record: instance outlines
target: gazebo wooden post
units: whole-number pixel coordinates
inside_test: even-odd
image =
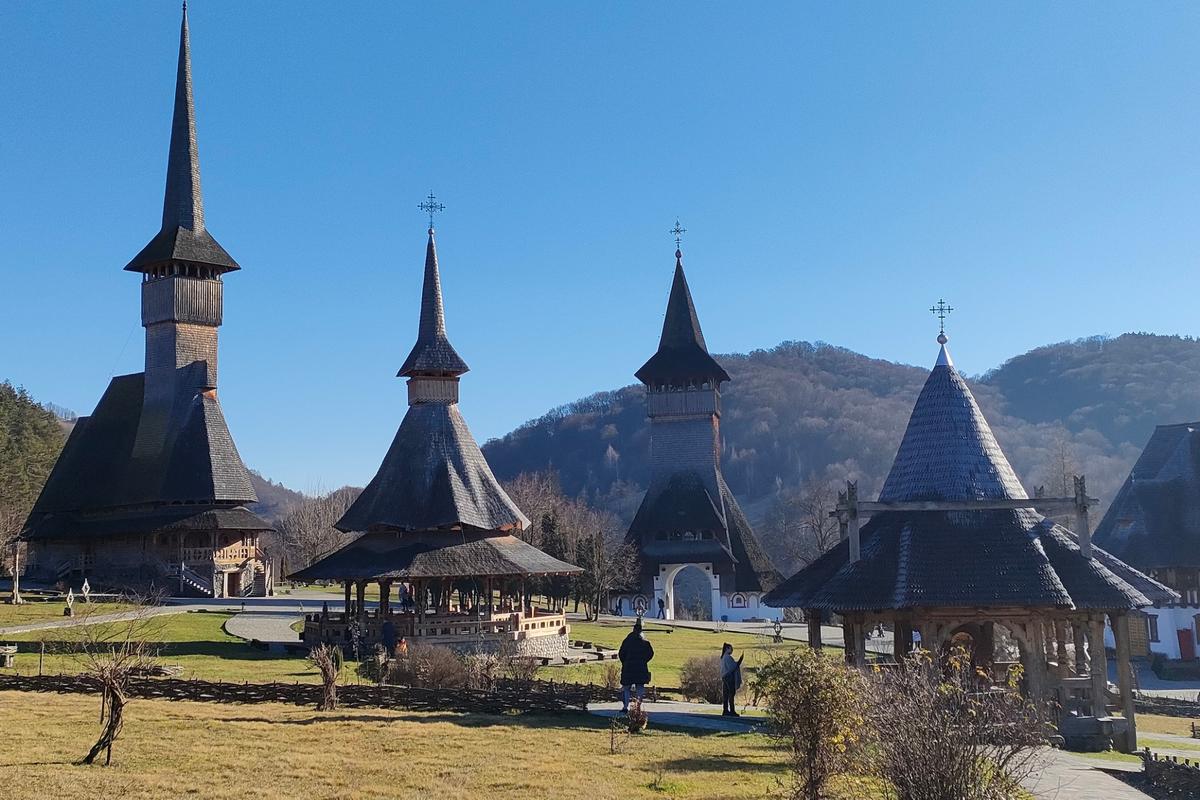
[[[1067,637],[1068,627],[1066,621],[1061,619],[1054,620],[1054,627],[1057,649],[1058,671],[1058,677],[1065,680],[1071,676],[1072,667],[1067,650]]]
[[[818,609],[808,609],[805,614],[807,620],[808,630],[808,642],[811,649],[818,650],[822,649],[822,632],[821,628],[822,616],[822,612]]]
[[[356,583],[357,616],[361,618],[365,616],[365,595],[367,580],[361,580]]]
[[[1118,680],[1122,706],[1122,713],[1127,722],[1127,737],[1122,752],[1131,753],[1136,751],[1137,743],[1131,652],[1129,618],[1127,613],[1110,615],[1115,637]]]
[[[1084,676],[1090,673],[1090,662],[1088,652],[1087,633],[1085,624],[1082,620],[1075,618],[1071,620],[1071,632],[1075,650],[1075,676]]]
[[[905,620],[893,620],[893,652],[895,660],[898,662],[907,657],[912,647],[912,625],[911,621]]]
[[[344,581],[344,612],[345,616],[344,621],[348,622],[351,615],[351,581],[348,579]]]
[[[1107,708],[1107,680],[1108,674],[1106,654],[1104,643],[1104,622],[1102,616],[1091,616],[1089,620],[1089,629],[1088,633],[1090,656],[1091,660],[1090,669],[1092,688],[1093,715],[1097,717],[1104,717],[1108,715]]]
[[[1028,697],[1036,704],[1039,715],[1043,712],[1042,705],[1045,695],[1046,663],[1045,659],[1044,638],[1041,621],[1037,618],[1028,620],[1023,624],[1024,636],[1019,639],[1019,645],[1026,677]]]
[[[389,616],[390,612],[390,598],[392,579],[382,579],[379,581],[380,593],[380,600],[379,611],[381,619]]]

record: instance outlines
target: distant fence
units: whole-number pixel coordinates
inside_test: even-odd
[[[1168,796],[1186,798],[1200,797],[1200,762],[1152,753],[1147,749],[1140,753],[1143,761],[1145,775],[1154,786],[1165,790]]]
[[[1147,713],[1190,718],[1200,718],[1200,702],[1175,698],[1150,695],[1138,692],[1135,696],[1135,712],[1140,713]]]
[[[338,703],[343,707],[387,708],[420,711],[448,711],[468,713],[558,713],[574,710],[584,710],[589,702],[608,699],[612,692],[596,686],[539,681],[498,680],[488,691],[457,688],[437,689],[390,685],[346,684],[338,686]],[[132,678],[130,682],[130,697],[227,703],[279,703],[315,707],[321,699],[322,688],[320,684],[250,683],[232,683],[170,678]],[[26,676],[0,674],[0,690],[70,693],[98,693],[100,689],[97,680],[84,675]]]

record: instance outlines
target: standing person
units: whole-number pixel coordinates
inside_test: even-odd
[[[735,709],[735,695],[742,685],[741,665],[744,658],[744,653],[737,659],[732,658],[733,646],[726,642],[722,647],[721,664],[723,708],[722,714],[726,716],[740,716]]]
[[[664,599],[660,598],[657,601],[658,611],[657,618],[666,620],[665,609],[665,604]]]
[[[653,659],[653,647],[644,637],[642,631],[642,621],[639,616],[631,632],[625,637],[618,651],[618,656],[621,663],[621,681],[623,692],[623,700],[622,713],[627,713],[630,700],[631,687],[636,687],[639,704],[644,696],[645,685],[652,679],[647,665]]]

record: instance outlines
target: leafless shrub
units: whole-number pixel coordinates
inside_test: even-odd
[[[468,672],[463,662],[463,658],[452,649],[442,646],[418,644],[411,644],[405,653],[390,662],[388,678],[389,683],[434,689],[453,688],[462,688],[468,686]]]
[[[323,693],[317,708],[321,711],[330,711],[337,708],[337,685],[340,660],[334,657],[337,646],[323,643],[311,649],[309,655],[309,660],[321,673]]]
[[[788,790],[789,800],[818,800],[831,776],[861,765],[868,733],[866,683],[862,674],[818,650],[798,648],[773,655],[759,670],[755,680],[754,692],[765,699],[771,722],[769,733],[789,749],[792,782]]]
[[[153,612],[157,597],[131,596],[123,600],[135,607],[130,615],[120,621],[92,622],[90,618],[107,612],[99,611],[97,604],[82,604],[82,610],[76,615],[76,624],[69,628],[63,642],[66,648],[81,664],[81,672],[99,683],[101,694],[101,735],[79,764],[94,764],[103,752],[105,765],[111,764],[113,745],[122,732],[126,707],[129,701],[129,681],[135,675],[152,671],[158,655],[161,639],[162,621]]]
[[[700,700],[710,703],[718,703],[722,701],[722,682],[720,657],[716,655],[709,656],[696,656],[687,659],[681,667],[680,676],[680,690],[687,699]]]
[[[604,667],[602,674],[602,685],[607,689],[614,690],[620,687],[620,673],[621,671],[620,664],[614,661],[606,661]]]
[[[871,717],[879,734],[878,771],[888,784],[888,796],[904,800],[1003,800],[1025,796],[1019,782],[1035,768],[1038,748],[1047,743],[1050,730],[1035,705],[1018,692],[1019,668],[1012,671],[1005,686],[992,688],[984,675],[974,672],[968,651],[958,647],[944,660],[935,659],[923,650],[894,668],[876,673]]]

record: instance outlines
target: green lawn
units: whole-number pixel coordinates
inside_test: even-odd
[[[160,662],[184,667],[182,676],[209,680],[267,682],[273,681],[302,682],[319,682],[319,676],[315,669],[309,666],[303,656],[270,653],[252,647],[242,639],[227,634],[222,626],[231,615],[222,613],[190,612],[157,617],[149,623],[155,631],[154,639],[162,643]],[[74,636],[69,630],[55,629],[13,635],[5,638],[11,641],[47,641],[44,671],[49,674],[75,672],[81,668],[78,656],[57,653],[59,643],[70,643]],[[23,674],[37,674],[39,653],[18,653],[16,669]],[[343,680],[354,681],[353,664],[347,663],[343,673]],[[129,623],[108,623],[114,625]]]
[[[13,605],[6,602],[0,602],[0,628],[62,618],[65,605],[64,601],[43,601],[27,601],[19,605]],[[97,603],[90,607],[80,598],[75,606],[76,612],[80,613],[87,608],[98,614],[116,613],[129,610],[134,607],[130,604],[116,603]]]
[[[678,688],[681,667],[689,657],[720,654],[722,643],[728,642],[734,646],[735,656],[745,654],[744,668],[747,680],[772,651],[808,645],[792,641],[776,644],[771,641],[771,637],[729,632],[720,633],[686,628],[671,628],[648,621],[645,624],[645,635],[654,648],[655,655],[650,665],[653,685],[662,688]],[[570,639],[589,641],[599,645],[616,648],[631,629],[632,622],[604,623],[572,623]],[[543,668],[542,677],[555,679],[603,684],[606,665],[616,662],[597,662],[565,667]]]

